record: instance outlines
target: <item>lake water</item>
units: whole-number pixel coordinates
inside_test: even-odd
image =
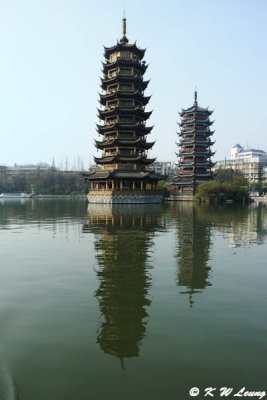
[[[84,200],[0,200],[0,399],[40,400],[137,399],[189,399],[189,389],[197,386],[200,391],[199,399],[204,398],[204,388],[216,386],[215,397],[219,398],[219,387],[229,387],[236,391],[244,387],[251,391],[267,391],[266,367],[267,345],[267,211],[266,207],[234,208],[201,208],[188,204],[133,206],[113,206],[87,205]]]

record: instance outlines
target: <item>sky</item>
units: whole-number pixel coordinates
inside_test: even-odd
[[[53,157],[58,167],[67,159],[70,164],[79,158],[87,165],[93,162],[93,156],[99,156],[93,143],[98,137],[96,130],[97,114],[103,53],[103,45],[112,47],[120,37],[122,15],[125,7],[127,22],[127,35],[130,42],[137,41],[137,46],[147,49],[145,59],[149,65],[144,79],[151,79],[145,95],[153,95],[145,110],[154,110],[148,124],[155,126],[148,140],[157,141],[149,155],[157,157],[158,161],[177,161],[177,151],[179,111],[193,104],[195,87],[197,88],[199,105],[214,110],[213,115],[215,161],[229,157],[231,147],[238,143],[246,147],[260,148],[267,151],[267,23],[267,0],[198,0],[132,1],[103,0],[99,1],[79,0],[0,0],[0,165],[7,165],[44,162],[51,164]]]

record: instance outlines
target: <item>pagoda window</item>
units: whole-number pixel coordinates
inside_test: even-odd
[[[134,132],[132,131],[123,131],[125,132],[120,132],[119,135],[120,138],[127,138],[125,139],[129,138],[132,138],[134,136]]]
[[[207,120],[207,117],[204,115],[199,115],[198,114],[197,119],[203,121]]]
[[[125,123],[129,122],[133,122],[135,121],[135,117],[133,116],[120,116],[119,119],[120,122],[127,122]]]
[[[184,121],[192,120],[194,117],[194,115],[192,114],[188,114],[190,115],[186,115],[184,118]]]
[[[119,57],[122,59],[127,60],[132,60],[133,58],[133,53],[129,51],[122,51],[119,53]]]
[[[124,107],[133,107],[134,105],[134,100],[120,100],[119,102],[119,106]]]
[[[129,76],[133,76],[133,69],[131,68],[120,68],[119,70],[119,74],[122,75]]]
[[[133,164],[130,164],[126,163],[124,164],[115,164],[115,169],[122,169],[129,170],[133,170],[135,169]]]
[[[130,155],[134,153],[130,150],[132,149],[126,148],[120,148],[119,151],[120,154],[123,155]]]
[[[132,92],[134,91],[134,85],[132,84],[120,84],[119,86],[119,90],[123,91]]]

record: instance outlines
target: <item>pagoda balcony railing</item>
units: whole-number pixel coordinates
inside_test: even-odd
[[[124,135],[119,133],[111,136],[107,135],[105,139],[105,143],[109,144],[110,143],[117,139],[127,140],[128,139],[136,139],[136,137],[135,132],[133,132],[129,134],[124,134]]]
[[[180,152],[182,154],[188,154],[186,153],[191,154],[193,151],[194,153],[194,148],[190,148],[186,150],[185,149],[181,149]]]
[[[160,191],[158,190],[148,188],[144,190],[129,188],[123,187],[125,188],[117,189],[107,189],[103,188],[99,189],[94,188],[89,190],[89,194],[92,195],[90,194],[104,195],[108,193],[116,194],[118,195],[122,193],[122,192],[127,193],[133,193],[137,195],[143,195],[147,194],[156,195],[160,194]]]
[[[129,164],[131,165],[115,163],[113,164],[106,164],[102,165],[101,170],[107,170],[111,171],[118,170],[137,171],[143,171],[144,169],[144,167],[139,167],[138,165],[134,164]]]
[[[134,150],[130,152],[121,150],[117,150],[116,152],[107,152],[102,156],[105,157],[114,156],[118,155],[127,156],[139,156],[139,155],[143,157],[143,158],[147,158],[147,155],[145,154],[139,154],[138,151]]]
[[[125,125],[127,125],[127,129],[131,129],[136,123],[139,123],[139,127],[146,127],[146,123],[143,121],[137,120],[133,119],[135,120],[124,121],[120,119],[119,120],[117,116],[117,118],[111,119],[110,120],[106,119],[104,123],[105,124],[101,126],[104,127],[112,127],[114,124],[119,123]]]
[[[207,145],[205,144],[211,145],[211,140],[209,139],[205,140],[201,139],[197,139],[195,135],[191,138],[187,138],[183,139],[180,140],[180,144],[191,144],[192,142],[198,144],[202,144]]]
[[[181,155],[182,154],[184,154],[184,156],[194,153],[198,154],[202,154],[206,156],[207,155],[210,153],[208,149],[195,149],[197,148],[190,150],[187,151],[183,149],[180,150]]]
[[[209,130],[211,129],[207,128],[206,128],[203,130],[193,128],[193,129],[186,130],[182,129],[178,133],[178,134],[180,137],[184,137],[190,135],[200,136],[207,137],[212,135],[213,133],[214,132]]]
[[[119,123],[124,124],[134,124],[136,121],[134,116],[132,117],[126,118],[128,117],[123,118],[125,117],[120,117],[119,115],[118,121]]]
[[[118,90],[118,91],[125,92],[133,93],[135,92],[134,87],[128,87],[121,85],[119,85]]]
[[[212,155],[205,153],[195,153],[197,152],[187,153],[187,154],[183,152],[181,152],[177,154],[178,153],[176,153],[179,158],[187,156],[192,156],[192,158],[195,157],[206,157],[208,158]]]
[[[135,124],[136,122],[136,121],[133,115],[133,117],[128,119],[124,119],[123,117],[117,116],[118,117],[110,120],[106,119],[105,124],[105,125],[110,126],[114,125],[115,123],[119,123],[129,125]]]
[[[134,100],[124,101],[118,100],[117,102],[117,106],[119,107],[126,108],[130,108],[138,106],[136,105]]]
[[[188,122],[186,121],[190,121],[193,120],[191,121],[198,120],[204,121],[208,120],[208,117],[206,116],[202,116],[198,114],[194,114],[189,116],[184,116],[182,119],[182,120]]]
[[[137,59],[136,55],[129,51],[119,51],[121,52],[112,53],[109,59],[110,62],[115,62],[117,60],[125,60],[136,61]]]
[[[141,76],[141,74],[139,73],[134,72],[129,74],[119,72],[118,75],[118,76],[122,77],[123,75],[123,77],[136,78],[140,78]]]
[[[125,70],[118,68],[118,69],[111,71],[108,72],[107,77],[108,79],[113,78],[117,76],[134,77],[141,77],[141,75],[139,71],[136,71],[132,69],[130,70]]]
[[[192,162],[192,161],[194,158],[193,154],[192,157],[187,157],[185,160],[184,156],[186,155],[181,154],[179,158],[179,161],[182,162]]]
[[[202,148],[197,147],[193,147],[187,148],[189,147],[183,147],[182,149],[181,147],[180,153],[182,153],[186,155],[187,154],[191,154],[192,152],[199,153],[209,153],[209,148],[206,147]]]
[[[126,54],[128,53],[120,53],[117,57],[118,60],[125,60],[134,61],[136,60],[136,56],[135,58],[132,53]]]
[[[209,160],[198,160],[197,158],[193,157],[189,159],[187,158],[186,160],[182,158],[180,158],[180,163],[185,164],[190,164],[194,162],[194,163],[200,165],[198,164],[202,164],[204,165],[209,164]]]
[[[121,140],[126,139],[136,139],[136,136],[134,132],[133,133],[128,135],[118,134],[115,136],[115,139],[123,139]]]
[[[136,109],[137,108],[139,104],[134,102],[134,101],[127,103],[122,102],[124,101],[117,101],[115,104],[115,102],[111,104],[107,104],[107,106],[105,109],[105,111],[110,111],[116,109],[117,107],[121,108],[130,109],[131,111]],[[144,106],[140,106],[138,109],[138,110],[145,111],[145,107]]]
[[[205,133],[210,130],[210,128],[207,124],[206,126],[204,125],[198,126],[191,124],[193,125],[187,126],[181,126],[180,129],[181,133],[190,133],[194,134]]]
[[[118,102],[116,103],[108,105],[107,103],[107,108],[106,106],[105,111],[111,111],[119,107],[122,108],[134,109],[137,106],[133,103],[135,102],[132,102],[128,104],[127,104],[120,102]]]

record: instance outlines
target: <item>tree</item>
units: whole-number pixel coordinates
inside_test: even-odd
[[[215,180],[216,182],[223,183],[231,183],[235,185],[242,186],[248,186],[248,182],[246,178],[244,176],[241,171],[237,170],[230,169],[224,168],[220,168],[216,171]]]

